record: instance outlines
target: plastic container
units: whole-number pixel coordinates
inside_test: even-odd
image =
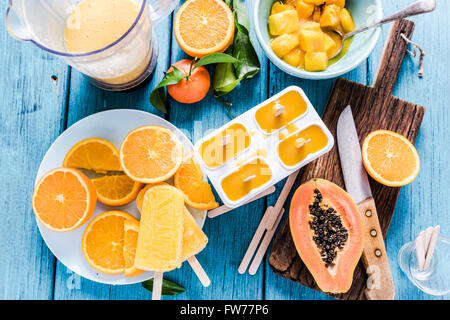
[[[140,7],[139,12],[133,24],[119,39],[103,48],[92,52],[76,53],[67,52],[64,42],[64,32],[68,18],[72,13],[74,9],[82,0],[10,0],[5,19],[7,29],[11,36],[20,41],[29,41],[44,50],[57,56],[65,62],[84,74],[96,86],[106,90],[117,91],[129,89],[138,85],[146,79],[154,70],[157,59],[157,43],[152,33],[152,27],[170,14],[178,4],[179,0],[132,0]]]
[[[419,271],[417,267],[417,262],[415,242],[410,242],[404,245],[400,250],[398,256],[398,261],[401,269],[407,276],[410,281],[418,288],[427,294],[440,296],[450,293],[450,238],[443,236],[439,236],[433,256],[429,268],[423,271]]]
[[[302,167],[330,151],[334,145],[334,138],[319,116],[309,100],[301,88],[295,86],[291,86],[258,105],[201,139],[194,145],[195,157],[216,190],[223,203],[229,207],[235,208],[241,205]],[[316,141],[313,134],[310,142],[308,136],[299,136],[294,152],[304,152],[297,162],[286,165],[279,154],[279,144],[311,127],[317,127],[325,140],[319,148],[312,148]],[[290,114],[282,112],[278,114],[276,122],[270,123],[270,114],[261,116],[261,111],[277,114],[277,108],[287,103],[285,99],[287,95],[295,98],[288,100],[296,102],[296,108],[284,107]],[[242,134],[230,134],[225,138],[227,129],[238,127],[242,129]],[[238,179],[236,173],[248,163],[253,163],[252,168],[247,167]],[[234,175],[232,184],[236,190],[228,191],[222,186],[231,188],[229,183],[230,175]],[[258,161],[262,161],[267,166],[259,164],[259,166],[263,172],[255,172],[255,164],[258,169]],[[249,140],[237,139],[249,135]],[[223,163],[216,163],[216,159],[223,160]],[[236,199],[236,194],[245,195]],[[217,157],[211,160],[209,156]],[[271,107],[267,108],[270,103]],[[208,150],[204,146],[208,146]]]

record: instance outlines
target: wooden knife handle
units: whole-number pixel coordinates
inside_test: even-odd
[[[395,289],[388,258],[381,229],[378,218],[375,203],[373,198],[370,198],[358,204],[359,211],[361,215],[364,224],[365,240],[365,244],[362,258],[368,277],[367,284],[367,288],[365,292],[366,298],[370,300],[390,300],[394,299],[395,293]]]

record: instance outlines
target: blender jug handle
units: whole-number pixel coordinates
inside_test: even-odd
[[[170,15],[177,6],[179,4],[179,0],[161,0],[157,1],[152,1],[155,3],[149,4],[150,10],[150,18],[153,26],[156,26],[158,24],[169,15]]]
[[[5,21],[6,28],[11,37],[15,38],[16,40],[25,41],[32,40],[32,35],[28,28],[24,25],[21,17],[18,12],[21,12],[21,8],[20,5],[14,5],[13,0],[9,0],[9,4],[6,12]],[[14,2],[17,4],[17,1]]]

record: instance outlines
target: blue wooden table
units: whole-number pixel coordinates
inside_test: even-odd
[[[143,110],[161,115],[149,102],[149,94],[172,63],[186,57],[173,38],[172,16],[155,28],[159,44],[159,54],[157,67],[152,78],[136,90],[124,93],[105,92],[91,86],[83,76],[56,58],[32,45],[13,40],[8,34],[2,20],[0,30],[0,203],[1,212],[0,233],[0,299],[150,299],[152,295],[139,285],[121,286],[109,286],[82,279],[56,260],[40,236],[31,207],[31,199],[36,171],[46,151],[59,134],[75,122],[93,113],[114,108],[130,108]],[[431,225],[440,224],[443,235],[450,235],[450,169],[448,162],[450,151],[449,127],[450,123],[449,100],[450,64],[448,60],[450,53],[450,1],[438,0],[437,12],[412,19],[417,23],[413,39],[424,47],[426,51],[424,79],[417,78],[418,61],[406,56],[393,94],[403,99],[428,107],[416,145],[421,156],[422,166],[419,176],[413,183],[402,189],[387,239],[387,248],[399,299],[440,299],[421,292],[409,282],[398,266],[397,254],[401,246],[412,239],[423,229]],[[207,220],[204,229],[209,238],[209,245],[198,257],[212,280],[211,287],[203,288],[189,267],[185,266],[164,276],[188,288],[186,292],[173,299],[328,299],[327,296],[275,275],[265,260],[255,276],[237,274],[237,268],[266,207],[275,203],[277,196],[272,195],[223,216]],[[292,77],[282,72],[269,62],[252,34],[261,63],[261,71],[254,79],[244,82],[225,99],[233,103],[231,110],[236,116],[288,86],[294,84],[303,88],[317,110],[321,113],[334,81],[308,81]],[[182,105],[171,100],[169,113],[165,118],[186,132],[195,142],[207,131],[218,127],[230,120],[222,105],[209,95],[204,101],[194,105]],[[371,84],[388,30],[387,25],[375,50],[367,61],[344,77],[366,84]],[[411,0],[390,1],[384,0],[384,13],[390,13],[407,5]],[[0,1],[0,14],[6,11],[7,1]],[[252,0],[247,0],[246,4],[250,12],[253,5]]]

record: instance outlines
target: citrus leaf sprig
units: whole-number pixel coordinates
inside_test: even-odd
[[[165,89],[166,86],[176,84],[183,79],[189,80],[189,78],[193,71],[198,67],[212,64],[221,63],[235,63],[239,62],[239,60],[230,55],[223,53],[215,53],[205,56],[200,59],[196,58],[192,61],[189,73],[186,75],[180,70],[176,67],[172,65],[173,71],[165,73],[165,75],[163,79],[150,94],[150,101],[155,108],[164,113],[167,113],[167,101]]]
[[[163,279],[161,294],[162,295],[170,296],[172,295],[176,295],[185,292],[185,288],[182,287],[172,282],[165,279]],[[142,286],[149,291],[152,292],[153,288],[153,283],[154,279],[150,279],[143,282],[142,281]]]

